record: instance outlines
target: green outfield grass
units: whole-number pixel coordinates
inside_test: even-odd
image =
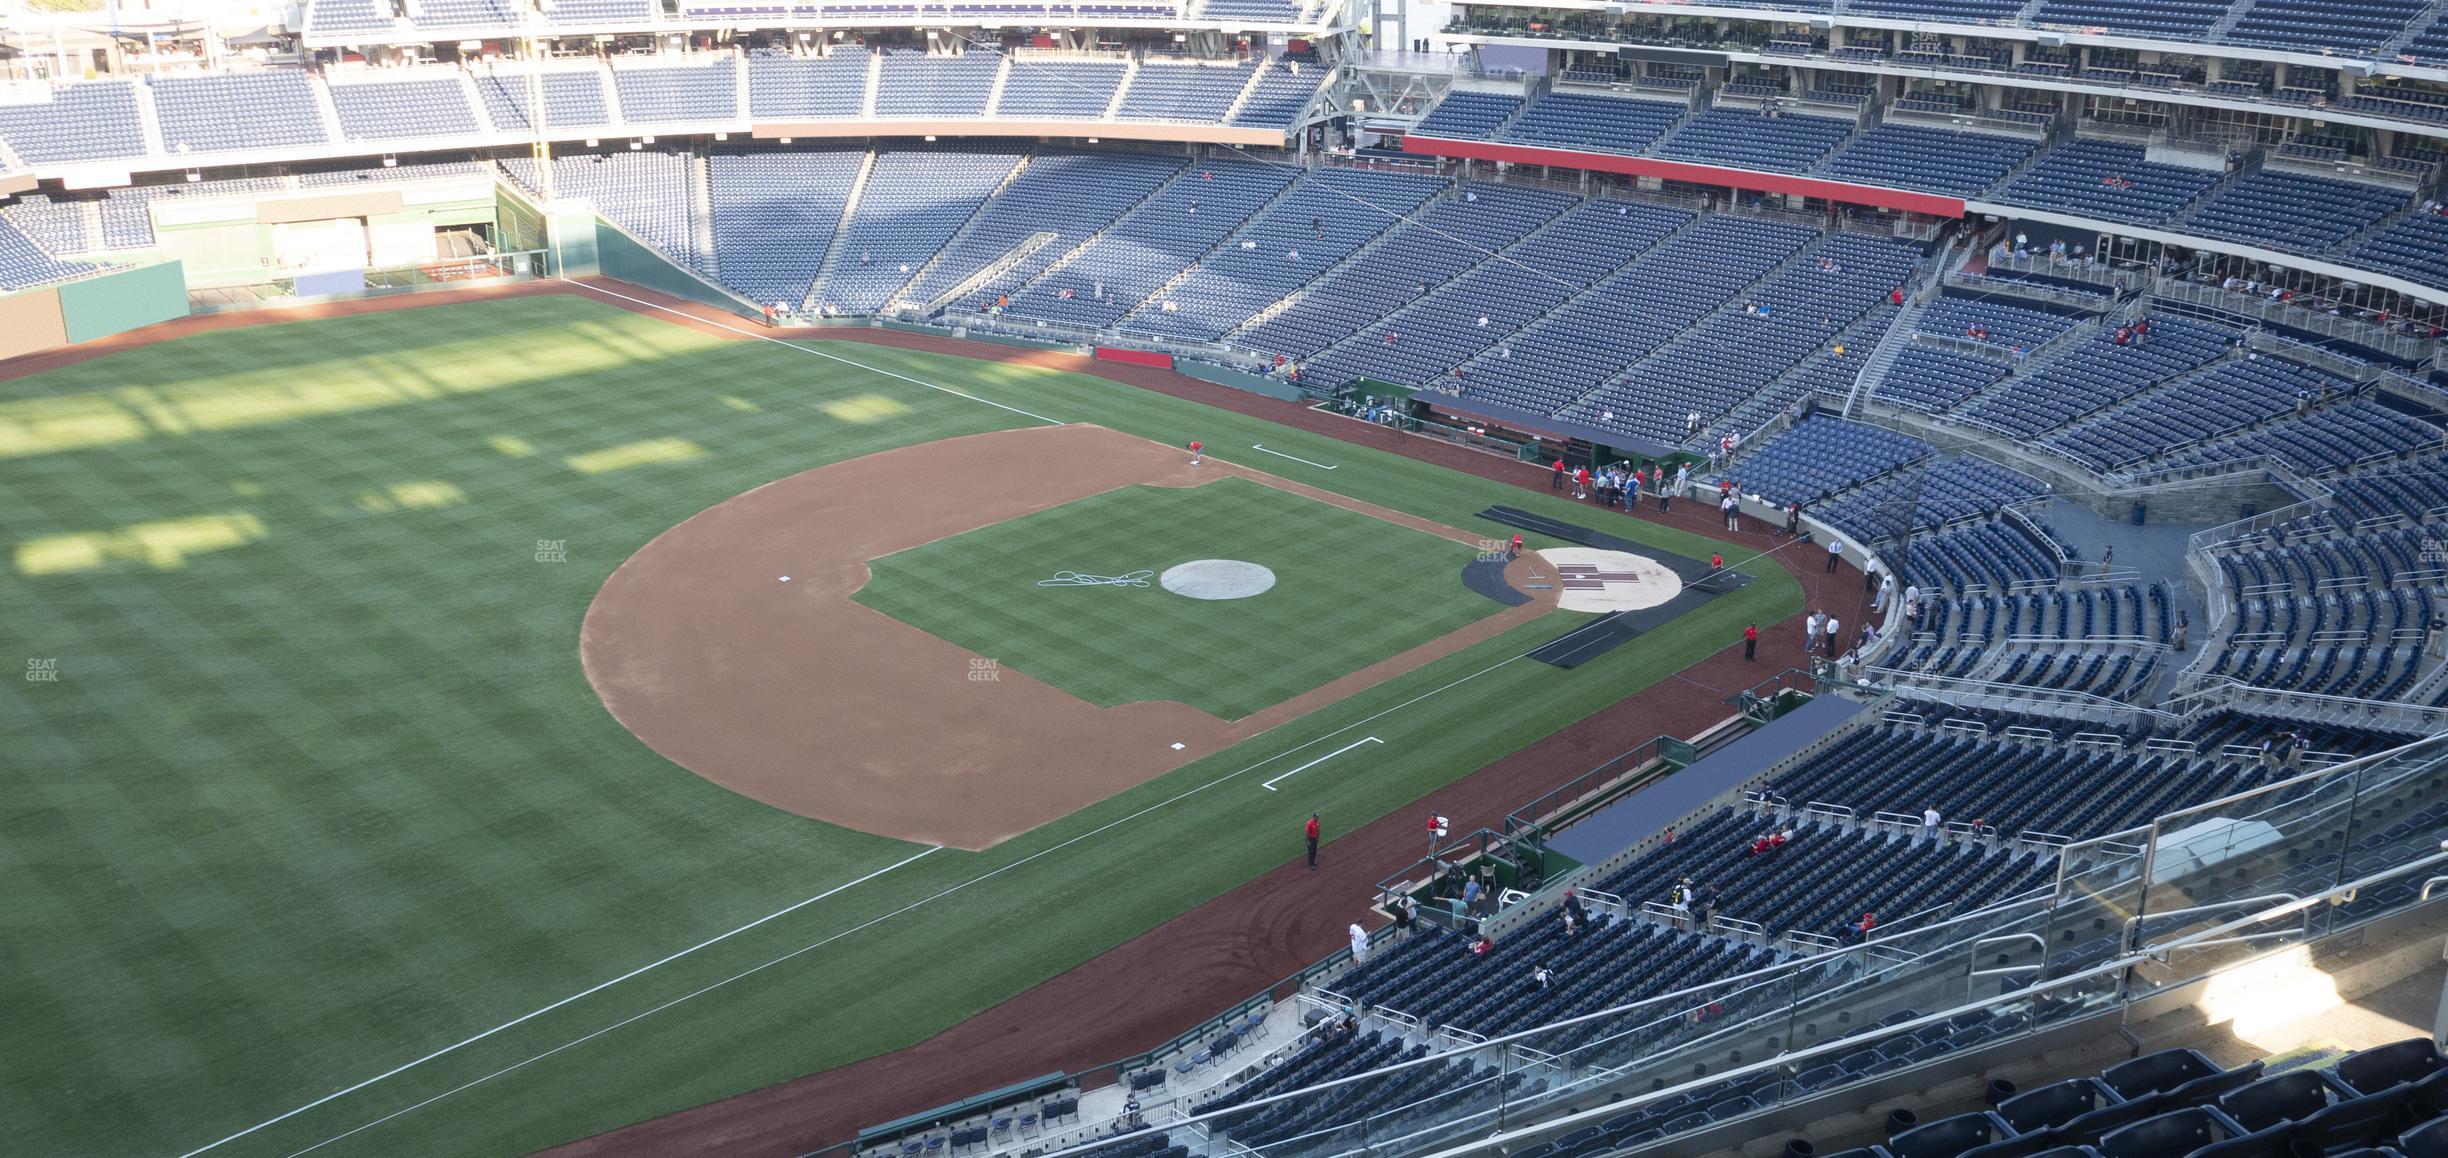
[[[1194,488],[1130,487],[876,559],[858,601],[1102,707],[1144,700],[1176,700],[1234,720],[1442,635],[1501,608],[1462,586],[1459,575],[1475,552],[1452,541],[1244,479],[1227,479]],[[1174,594],[1160,587],[1040,586],[1037,581],[1067,569],[1107,577],[1216,557],[1258,563],[1275,572],[1276,586],[1247,600],[1198,600]]]
[[[1254,442],[1341,468],[1299,479],[1466,530],[1491,501],[1572,512],[1552,499],[1086,376],[846,344],[825,347],[873,370],[769,343],[723,342],[571,296],[436,307],[199,335],[0,386],[0,597],[12,666],[42,660],[0,694],[0,1027],[0,1151],[24,1155],[181,1154],[427,1056],[800,901],[824,899],[229,1143],[213,1153],[284,1154],[346,1135],[317,1154],[502,1154],[550,1144],[910,1044],[1298,855],[1297,822],[1316,809],[1347,831],[1671,673],[1800,603],[1781,568],[1571,673],[1516,658],[1580,617],[1551,615],[979,854],[906,845],[775,812],[681,771],[631,738],[599,705],[577,665],[578,625],[604,577],[663,529],[732,495],[829,461],[1037,420],[980,400],[1240,456]],[[1388,708],[1366,726],[1384,741],[1263,792],[1261,777],[1346,743],[1344,728]],[[1704,558],[1706,540],[1619,518],[1610,530]]]

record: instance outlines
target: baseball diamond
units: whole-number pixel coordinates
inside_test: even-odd
[[[0,598],[36,610],[23,646],[60,662],[12,700],[16,749],[39,766],[141,775],[16,779],[7,908],[50,949],[0,969],[33,1049],[0,1057],[1,1130],[20,1152],[182,1151],[237,1132],[229,1152],[398,1150],[470,1154],[546,1146],[911,1046],[1267,873],[1284,859],[1264,841],[1213,839],[1322,810],[1339,832],[1364,826],[1719,649],[1743,616],[1780,620],[1801,604],[1790,577],[1693,611],[1579,675],[1515,659],[1587,619],[1538,597],[1509,608],[1458,578],[1490,534],[1472,512],[1527,496],[1471,451],[1333,436],[1369,429],[1252,396],[1224,410],[1171,396],[1203,389],[1157,372],[991,347],[821,342],[821,356],[743,336],[625,286],[471,290],[292,314],[206,316],[22,365],[0,410],[0,529],[17,549]],[[1180,528],[1124,520],[1110,553],[1061,528],[994,569],[968,559],[893,576],[894,560],[1021,532],[1077,503],[1210,493],[1234,501]],[[1239,990],[1305,942],[1302,920],[1234,940],[1271,949],[1184,974],[1070,1047],[1102,1054],[1108,1034],[1169,1036],[1183,995]],[[1038,588],[1062,569],[1112,576],[1220,554],[1269,566],[1279,583],[1260,598],[1202,603],[1153,588]],[[1014,617],[1001,644],[963,643],[921,581],[1077,604],[1041,631]],[[1137,631],[1113,599],[1238,617],[1250,653]],[[1193,681],[1099,688],[1096,651],[1219,664]],[[1319,481],[1285,479],[1270,456],[1186,465],[1183,430],[1217,447],[1258,443],[1339,465]],[[893,975],[903,983],[845,1004],[811,977]],[[1683,556],[1707,551],[1695,532],[1649,522],[1628,531]],[[1034,671],[1031,636],[1091,649]],[[1318,617],[1354,617],[1362,650],[1325,638]],[[1267,790],[1260,783],[1366,737],[1379,738]],[[181,913],[178,953],[128,953],[170,934],[162,903]],[[126,823],[176,840],[115,842]],[[1504,578],[1531,592],[1529,553]]]
[[[23,673],[0,690],[0,1158],[1551,1158],[2448,1155],[2448,876],[2448,0],[1474,0],[1420,11],[1337,0],[907,3],[683,0],[45,0],[0,8],[0,664]]]

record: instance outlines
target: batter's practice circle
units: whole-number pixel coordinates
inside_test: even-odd
[[[1267,567],[1246,561],[1222,559],[1207,559],[1188,562],[1166,569],[1159,578],[1160,585],[1166,590],[1178,595],[1201,600],[1227,600],[1247,598],[1261,594],[1272,588],[1277,580],[1275,574]]]

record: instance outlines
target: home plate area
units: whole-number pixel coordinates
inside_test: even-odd
[[[1505,526],[1519,528],[1582,545],[1544,548],[1533,553],[1550,573],[1534,573],[1527,582],[1533,587],[1553,585],[1561,609],[1592,613],[1600,617],[1530,652],[1531,659],[1568,669],[1592,660],[1699,605],[1720,591],[1736,589],[1748,583],[1748,576],[1663,552],[1635,553],[1640,544],[1590,528],[1503,505],[1485,510],[1480,516]]]
[[[1672,570],[1651,559],[1625,552],[1582,547],[1562,547],[1539,550],[1537,554],[1555,569],[1560,607],[1565,610],[1602,613],[1647,609],[1666,603],[1682,592],[1684,583]]]

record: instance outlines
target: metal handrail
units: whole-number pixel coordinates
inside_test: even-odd
[[[1775,1072],[1797,1072],[1814,1062],[1861,1049],[1864,1039],[1850,1036],[1791,1051],[1764,1060],[1698,1076],[1687,1081],[1538,1123],[1533,1128],[1543,1132],[1562,1132],[1622,1115],[1630,1110],[1698,1088]],[[1993,997],[1881,1027],[1883,1034],[1902,1035],[1950,1022],[1957,1017],[2039,997],[2054,991],[2079,988],[2100,978],[2118,977],[2155,956],[2122,953],[2114,959]],[[2330,897],[2382,882],[2416,868],[2448,860],[2447,852],[2393,868],[2285,906],[2291,909],[2325,901]],[[2232,942],[2230,935],[2250,924],[2264,923],[2285,913],[2267,913],[2202,932],[2189,939],[2162,947],[2161,952]],[[1479,1139],[1428,1155],[1423,1158],[1465,1158],[1483,1152],[1491,1139]]]

